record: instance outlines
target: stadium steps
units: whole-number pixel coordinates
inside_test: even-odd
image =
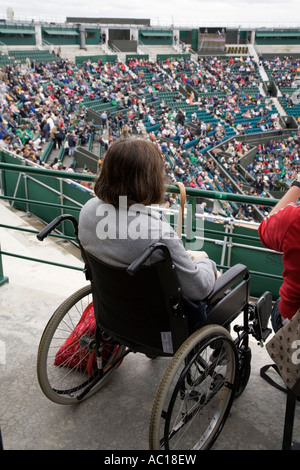
[[[31,290],[32,288],[42,291],[47,291],[53,294],[63,293],[65,296],[77,289],[85,285],[85,279],[81,271],[75,271],[71,269],[58,268],[34,261],[27,260],[21,261],[16,257],[8,257],[3,255],[3,267],[4,273],[9,279],[9,284],[18,287]],[[48,237],[42,243],[37,240],[36,235],[30,232],[14,231],[16,230],[0,229],[1,241],[1,249],[6,252],[11,252],[19,255],[36,259],[42,259],[79,268],[83,266],[80,257],[79,249],[74,245],[68,241],[64,241],[59,238]],[[1,220],[5,220],[6,224],[22,229],[31,230],[41,230],[45,227],[45,223],[38,217],[11,207],[8,203],[2,201],[0,204],[0,214]],[[68,282],[65,284],[67,272]],[[66,288],[69,293],[64,293]]]
[[[248,44],[248,47],[249,55],[253,57],[254,60],[257,64],[259,61],[259,57],[255,48],[253,44]]]
[[[253,44],[250,44],[248,45],[249,53],[252,56],[258,67],[261,78],[264,81],[269,81],[269,78],[262,64],[261,66],[260,63],[259,56]]]
[[[269,81],[269,78],[263,66],[264,65],[258,65],[260,75],[262,80],[265,81]]]
[[[103,46],[99,44],[99,45],[86,46],[85,49],[79,49],[78,46],[66,45],[62,45],[60,46],[61,50],[61,54],[60,55],[62,58],[70,60],[75,62],[75,58],[79,56],[85,56],[87,57],[97,55],[105,55],[107,54],[104,50]]]
[[[58,159],[59,155],[59,151],[58,149],[54,149],[52,148],[51,152],[50,152],[48,157],[46,161],[47,164],[51,164],[57,156]]]
[[[277,110],[281,117],[282,116],[286,116],[287,114],[286,112],[279,101],[277,97],[272,97],[273,103]]]
[[[259,83],[259,90],[261,95],[265,97],[266,97],[266,94],[262,83]]]
[[[157,59],[157,55],[164,54],[170,54],[170,56],[179,54],[178,53],[178,52],[172,45],[168,46],[162,45],[147,45],[143,44],[142,46],[139,46],[139,50],[142,51],[142,54],[148,54],[149,56],[149,60],[156,61]]]

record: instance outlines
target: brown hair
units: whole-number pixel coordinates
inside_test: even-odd
[[[161,203],[165,189],[164,182],[164,164],[162,154],[156,145],[150,141],[139,138],[121,138],[111,144],[106,154],[101,168],[101,172],[95,184],[94,192],[98,198],[107,203],[117,206],[119,205],[119,196],[127,196],[127,202],[128,206],[137,203],[146,205]]]

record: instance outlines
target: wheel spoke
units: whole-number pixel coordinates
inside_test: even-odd
[[[95,324],[90,285],[78,291],[66,300],[53,315],[46,327],[39,346],[37,368],[39,383],[46,396],[54,402],[61,404],[75,403],[80,398],[85,398],[100,389],[110,374],[117,368],[126,349],[124,346],[106,340],[101,341],[104,373],[99,376],[96,357]]]
[[[228,333],[225,329],[219,326],[211,325],[191,336],[181,347],[171,362],[163,378],[154,403],[151,419],[150,430],[150,443],[151,449],[182,450],[198,450],[210,448],[221,430],[229,412],[234,397],[234,393],[237,364],[235,347]],[[213,347],[218,339],[218,346],[217,354],[213,354],[217,349]]]

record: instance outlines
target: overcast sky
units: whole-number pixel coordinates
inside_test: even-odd
[[[205,25],[250,25],[267,26],[274,25],[291,26],[300,25],[300,0],[167,0],[73,0],[50,0],[46,1],[36,0],[9,0],[5,4],[5,0],[1,0],[0,11],[1,18],[6,18],[7,7],[13,9],[15,19],[50,19],[58,21],[64,21],[66,17],[78,16],[112,18],[110,17],[131,18],[146,18],[151,19],[151,24],[168,24],[181,25],[185,24],[198,26]]]

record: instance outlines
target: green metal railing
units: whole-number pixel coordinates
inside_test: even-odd
[[[67,172],[23,165],[0,162],[0,168],[2,184],[4,191],[0,199],[8,201],[14,206],[21,204],[22,210],[30,210],[35,213],[34,207],[43,208],[44,222],[48,223],[57,215],[64,213],[72,213],[77,217],[82,206],[92,195],[87,189],[84,193],[77,188],[71,189],[84,200],[80,202],[67,194],[74,182],[92,182],[96,179],[94,175]],[[282,270],[280,264],[281,255],[268,250],[262,246],[257,231],[257,227],[253,229],[240,228],[212,223],[206,223],[205,230],[204,249],[212,259],[220,259],[220,263],[216,263],[219,269],[226,270],[231,264],[225,261],[226,256],[232,263],[243,262],[249,267],[249,271],[254,280],[254,289],[259,290],[263,279],[269,290],[277,291],[282,281]],[[195,212],[196,198],[212,199],[265,206],[274,206],[279,200],[274,199],[213,191],[209,191],[192,188],[186,188],[187,195],[192,212],[192,219],[196,217]],[[0,285],[8,280],[3,273],[1,255],[17,257],[21,259],[49,264],[66,268],[81,270],[81,268],[23,256],[13,253],[0,250]],[[67,230],[65,226],[61,233],[53,233],[51,236],[65,239],[75,243],[75,239],[72,230]],[[24,178],[22,190],[24,194],[20,197],[14,187],[9,188],[11,175],[14,175],[14,184],[18,175],[17,183],[21,186],[21,178]],[[21,230],[35,235],[39,231],[10,226],[1,221],[0,227],[9,230]],[[56,189],[61,187],[58,181],[69,181],[69,185],[65,189],[65,193],[61,193]],[[180,189],[174,185],[167,185],[166,192],[178,194]],[[42,200],[36,189],[40,183],[44,196]],[[268,270],[264,269],[261,272],[258,268],[266,262]],[[26,191],[26,185],[30,181],[34,187],[29,186]],[[52,182],[48,186],[46,182],[47,178]],[[52,187],[54,180],[57,188]]]
[[[275,206],[278,201],[277,199],[245,195],[233,193],[229,193],[205,190],[187,187],[186,190],[187,195],[196,197],[200,197],[208,199],[215,199],[252,204],[267,206]],[[0,170],[13,171],[29,174],[39,175],[78,181],[86,181],[91,182],[95,181],[95,175],[91,175],[84,173],[72,173],[64,171],[54,170],[50,170],[43,168],[39,168],[27,166],[23,166],[0,162]],[[166,185],[166,192],[175,193],[179,193],[178,187],[173,185]]]

